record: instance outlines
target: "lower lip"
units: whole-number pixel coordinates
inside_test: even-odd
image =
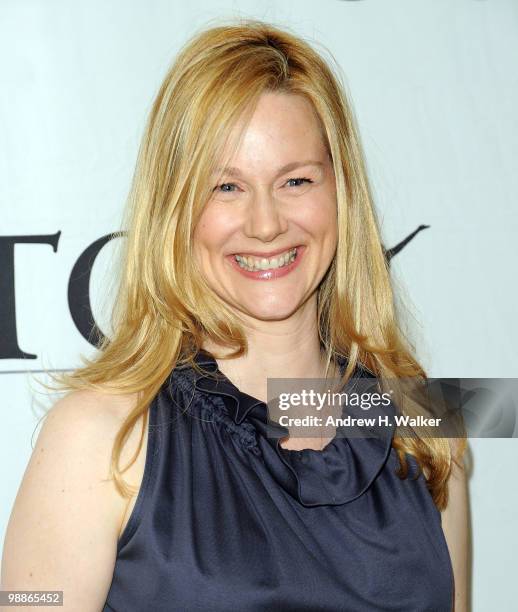
[[[242,275],[248,278],[256,280],[274,280],[285,276],[289,274],[298,267],[305,251],[305,246],[297,246],[297,255],[294,261],[280,268],[267,270],[249,271],[241,268],[235,259],[235,255],[227,256],[232,266]]]

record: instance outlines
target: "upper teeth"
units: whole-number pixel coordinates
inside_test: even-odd
[[[242,268],[251,271],[273,269],[279,268],[290,263],[294,260],[298,250],[294,248],[271,258],[260,258],[248,255],[235,255],[235,259]]]

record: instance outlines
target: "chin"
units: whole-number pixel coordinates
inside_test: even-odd
[[[249,316],[255,319],[266,321],[280,321],[289,318],[297,310],[297,306],[292,306],[260,308],[259,309],[256,304],[248,308],[243,308],[244,312]]]

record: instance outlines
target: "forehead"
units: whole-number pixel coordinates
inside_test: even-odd
[[[227,135],[228,140],[221,153],[215,161],[215,172],[221,172],[224,168],[235,175],[243,163],[247,166],[273,166],[278,168],[305,161],[323,163],[326,155],[326,143],[320,120],[311,103],[303,96],[282,92],[264,92],[260,97],[254,109],[246,116],[236,122]],[[286,172],[291,168],[286,167]]]

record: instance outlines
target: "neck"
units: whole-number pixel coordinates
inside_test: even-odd
[[[317,327],[316,308],[308,308],[285,321],[261,321],[246,325],[246,333],[248,344],[247,354],[237,359],[217,359],[219,369],[242,391],[266,402],[268,378],[325,378],[326,362],[321,350]],[[213,343],[206,341],[202,347],[210,352],[225,353],[222,349]],[[338,376],[338,371],[332,363],[327,378]]]

